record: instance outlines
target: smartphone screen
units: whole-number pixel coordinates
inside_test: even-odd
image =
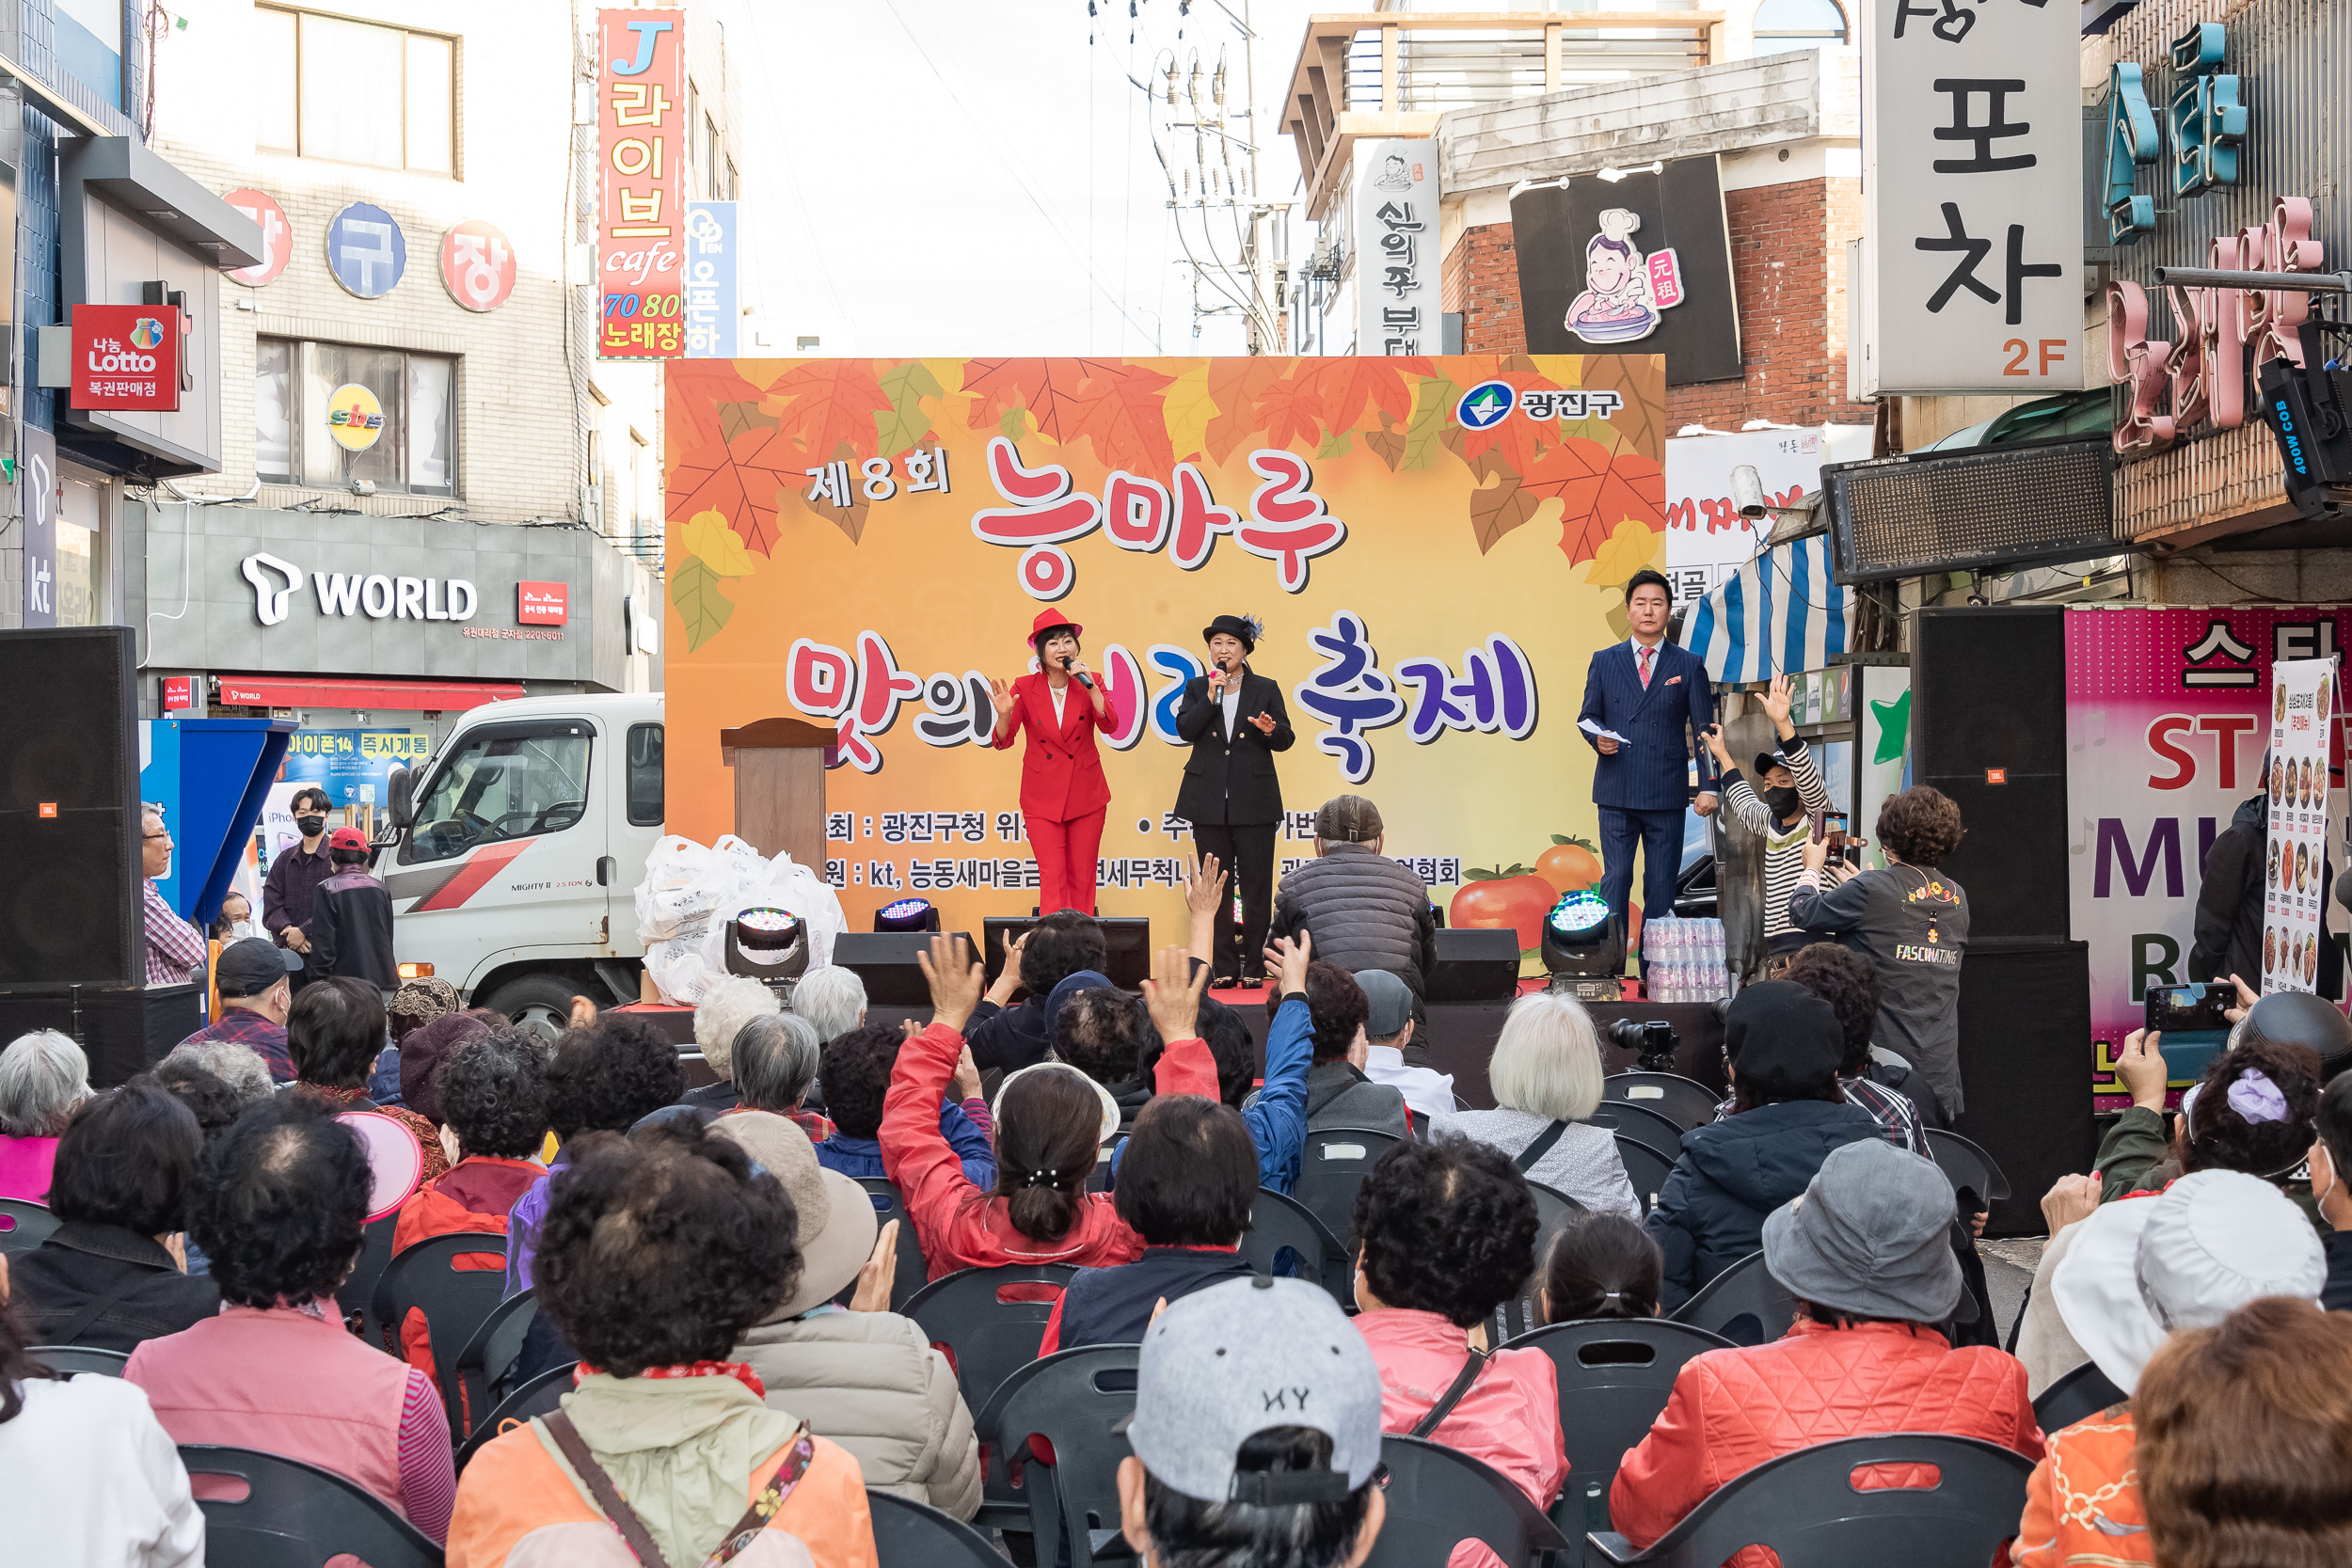
[[[1847,817],[1843,813],[1826,812],[1821,815],[1821,832],[1835,852],[1844,849],[1847,836]]]

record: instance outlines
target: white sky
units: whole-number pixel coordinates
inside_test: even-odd
[[[1101,14],[1089,20],[1082,0],[743,0],[730,24],[745,71],[742,198],[749,236],[744,302],[799,330],[805,322],[847,323],[857,353],[869,356],[1134,355],[1243,352],[1239,319],[1214,317],[1192,338],[1190,270],[1182,263],[1142,96],[1126,78],[1160,83],[1153,62],[1200,50],[1205,72],[1226,48],[1231,105],[1243,103],[1242,41],[1215,0],[1195,0],[1184,17],[1177,0],[1095,0]],[[1260,103],[1279,101],[1297,50],[1311,0],[1248,0]],[[1260,190],[1270,200],[1293,197],[1298,169],[1288,136],[1261,136]]]

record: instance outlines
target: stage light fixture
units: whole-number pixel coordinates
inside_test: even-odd
[[[1604,897],[1589,889],[1573,891],[1564,895],[1546,916],[1542,929],[1541,953],[1554,990],[1569,991],[1587,1001],[1614,1001],[1621,994],[1618,980],[1625,964],[1625,940],[1622,923],[1612,913]]]
[[[938,931],[941,927],[938,911],[928,899],[911,897],[893,902],[877,911],[873,918],[873,931],[880,932]]]
[[[800,917],[782,908],[765,907],[747,909],[726,922],[724,929],[724,958],[728,973],[762,980],[782,999],[788,1001],[791,990],[808,967],[810,952],[806,925]]]

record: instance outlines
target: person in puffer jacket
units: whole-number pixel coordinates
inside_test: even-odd
[[[1879,1122],[1868,1111],[1845,1101],[1836,1078],[1845,1050],[1842,1029],[1830,1004],[1792,981],[1766,981],[1743,989],[1725,1014],[1725,1052],[1734,1084],[1735,1115],[1690,1132],[1645,1223],[1665,1256],[1663,1307],[1672,1312],[1722,1272],[1758,1249],[1767,1213],[1802,1193],[1831,1151],[1862,1139],[1880,1139]]]
[[[1771,1344],[1705,1353],[1681,1368],[1665,1410],[1620,1466],[1610,1493],[1611,1525],[1639,1548],[1652,1544],[1712,1493],[1760,1464],[1804,1447],[1851,1436],[1901,1432],[1950,1433],[2000,1444],[2038,1463],[2045,1444],[2026,1393],[2025,1369],[2015,1358],[1991,1346],[1954,1348],[1930,1324],[1974,1314],[1948,1236],[1954,1209],[1950,1184],[1933,1163],[1870,1135],[1832,1151],[1798,1200],[1776,1207],[1762,1228],[1765,1267],[1802,1305],[1788,1335]],[[1930,1485],[1919,1466],[1883,1466],[1863,1474],[1867,1488]],[[1762,1568],[1773,1559],[1763,1547],[1749,1547],[1732,1558],[1732,1568]]]
[[[1361,796],[1342,795],[1324,803],[1315,817],[1315,859],[1284,873],[1277,892],[1271,935],[1294,938],[1311,929],[1317,957],[1347,972],[1379,968],[1395,974],[1421,998],[1426,997],[1426,977],[1435,961],[1435,921],[1426,886],[1409,867],[1385,855],[1384,824],[1375,804]]]

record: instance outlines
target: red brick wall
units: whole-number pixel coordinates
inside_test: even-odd
[[[1846,241],[1861,232],[1859,182],[1846,179],[1817,179],[1725,193],[1725,204],[1745,372],[1743,380],[1673,388],[1669,393],[1669,428],[1694,422],[1727,431],[1753,418],[1797,424],[1871,422],[1871,406],[1845,401]],[[1512,353],[1525,350],[1512,227],[1502,224],[1468,229],[1444,261],[1445,309],[1464,312],[1464,348],[1470,353]]]

